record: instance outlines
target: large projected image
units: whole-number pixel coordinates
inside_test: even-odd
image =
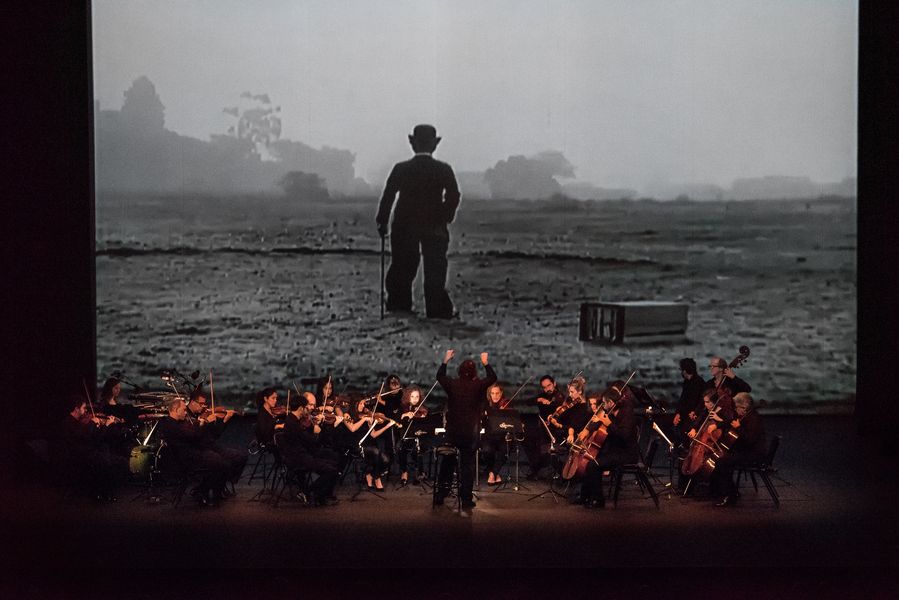
[[[590,388],[628,377],[668,404],[680,391],[679,358],[694,357],[706,378],[709,357],[733,358],[745,344],[752,352],[740,371],[763,410],[783,412],[849,412],[854,406],[856,367],[856,112],[857,8],[853,2],[548,2],[192,2],[94,1],[92,19],[95,122],[97,330],[98,372],[150,389],[164,389],[161,372],[214,373],[216,401],[241,407],[268,385],[285,391],[331,375],[337,388],[375,393],[390,372],[428,389],[448,347],[463,359],[487,351],[509,396],[524,383],[520,397],[531,403],[543,373],[565,382],[582,370]],[[452,318],[427,318],[420,266],[413,287],[412,312],[382,312],[382,280],[397,258],[380,236],[375,217],[393,165],[413,157],[409,138],[416,124],[433,124],[440,139],[432,157],[451,165],[462,198],[448,231],[446,288],[456,313]],[[640,307],[664,302],[687,310],[686,330],[675,335],[660,324],[656,336],[584,341],[590,302]],[[605,321],[592,333],[613,335]]]

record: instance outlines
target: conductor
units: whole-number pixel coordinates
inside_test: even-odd
[[[390,215],[396,200],[391,229],[391,262],[385,281],[387,293],[386,309],[390,312],[411,312],[413,307],[412,298],[412,285],[417,273],[420,259],[423,258],[424,292],[427,318],[453,319],[453,305],[446,289],[447,259],[449,236],[447,225],[453,221],[461,196],[452,167],[448,164],[434,159],[432,155],[441,139],[432,125],[419,124],[408,138],[415,156],[394,166],[386,182],[376,218],[378,232],[383,239],[387,234]]]
[[[454,357],[454,350],[450,349],[446,351],[444,359],[437,372],[437,379],[447,394],[446,433],[448,443],[459,448],[460,472],[460,493],[462,507],[469,509],[476,506],[472,498],[472,492],[475,470],[475,453],[477,449],[479,426],[486,399],[486,389],[497,381],[496,373],[488,362],[488,352],[481,353],[480,359],[485,368],[486,378],[482,379],[477,377],[477,369],[474,361],[467,359],[460,364],[457,378],[449,377],[447,373],[447,363]],[[453,471],[455,467],[455,457],[446,457],[438,474],[438,488],[435,500],[437,504],[441,504],[449,491]]]

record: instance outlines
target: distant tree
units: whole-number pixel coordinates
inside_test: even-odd
[[[283,176],[278,182],[278,186],[282,188],[286,196],[298,200],[328,200],[330,196],[326,186],[325,180],[315,173],[306,173],[302,171],[290,171]]]
[[[130,88],[124,92],[124,101],[121,111],[121,118],[124,125],[140,134],[156,134],[164,131],[165,120],[164,113],[165,108],[152,82],[145,76],[141,76],[133,82]]]

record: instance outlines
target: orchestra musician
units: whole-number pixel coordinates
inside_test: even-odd
[[[540,470],[549,463],[549,440],[544,427],[539,421],[535,422],[527,422],[524,445],[529,465],[528,480],[535,480]],[[548,423],[549,418],[564,401],[564,394],[559,390],[553,377],[547,374],[541,377],[539,381],[541,391],[535,400],[539,415],[549,425],[551,433],[556,428]],[[555,437],[554,443],[561,440],[561,434]]]
[[[408,429],[413,419],[420,419],[428,416],[428,408],[420,404],[423,400],[421,388],[415,385],[410,385],[404,389],[394,417],[400,425],[396,434],[402,436]],[[417,470],[418,479],[425,477],[421,463],[421,449],[418,444],[418,438],[410,438],[401,441],[397,454],[401,480],[400,487],[408,485],[410,457],[412,458]]]
[[[754,402],[750,393],[742,392],[733,396],[736,417],[728,424],[736,439],[727,452],[716,461],[716,467],[712,474],[710,485],[713,493],[717,493],[722,497],[716,506],[725,507],[734,505],[738,497],[737,487],[734,481],[733,473],[742,466],[757,463],[765,459],[768,446],[762,419],[754,408]]]
[[[686,432],[686,437],[691,440],[704,433],[711,439],[718,439],[726,427],[726,419],[733,418],[733,414],[728,407],[720,403],[716,406],[718,391],[714,386],[707,384],[702,395],[703,406],[691,421]],[[678,490],[684,490],[689,476],[685,476],[679,469],[677,486]],[[700,428],[705,421],[705,425],[700,432]]]
[[[455,355],[454,350],[448,349],[437,372],[437,380],[447,395],[446,426],[446,436],[447,442],[459,449],[460,493],[462,507],[468,509],[475,508],[475,503],[472,497],[475,468],[475,459],[481,415],[484,409],[486,389],[497,381],[496,373],[488,362],[488,352],[481,353],[480,358],[486,373],[486,378],[482,379],[478,378],[476,365],[470,358],[462,362],[458,369],[458,377],[448,377],[447,372],[447,364]],[[452,475],[456,465],[455,456],[448,456],[441,464],[435,496],[435,504],[442,504],[450,489]]]
[[[702,409],[703,399],[703,393],[707,384],[699,375],[695,360],[691,358],[682,358],[679,363],[682,378],[681,391],[672,421],[677,438],[682,439],[688,430],[696,423],[698,416]]]
[[[208,400],[207,394],[200,387],[191,392],[187,406],[187,421],[193,426],[198,429],[204,441],[205,446],[216,453],[230,465],[228,479],[232,484],[236,484],[242,474],[248,460],[247,453],[217,443],[228,423],[236,414],[234,410],[226,409],[218,413],[207,408]],[[222,492],[225,497],[229,496],[230,492],[225,487]]]
[[[576,436],[586,425],[593,415],[586,402],[585,396],[586,380],[581,375],[573,379],[568,386],[568,402],[572,405],[559,417],[554,417],[554,421],[566,432],[566,441],[569,446],[574,442]]]
[[[486,395],[487,405],[482,422],[482,427],[485,431],[481,438],[480,454],[487,477],[487,484],[491,486],[500,484],[503,480],[499,474],[507,460],[505,432],[490,432],[489,418],[497,413],[506,402],[504,391],[501,386],[495,384],[488,387]]]
[[[274,388],[268,387],[260,391],[257,397],[257,404],[258,408],[257,421],[255,427],[255,435],[257,443],[274,447],[273,440],[274,434],[276,429],[283,428],[283,423],[278,423],[278,418],[283,415],[283,407],[278,407],[278,393]]]
[[[365,476],[366,484],[369,489],[384,490],[382,476],[387,473],[389,466],[389,455],[386,451],[386,436],[382,437],[384,433],[397,423],[382,413],[373,413],[366,405],[365,399],[361,399],[351,407],[351,416],[352,422],[345,422],[346,427],[355,434],[356,443],[361,445],[365,461]]]
[[[200,506],[217,506],[223,497],[223,491],[233,467],[228,461],[207,445],[205,438],[199,427],[189,422],[187,416],[187,407],[183,398],[177,397],[168,403],[168,415],[159,421],[157,432],[182,468],[203,472],[201,481],[190,494]]]
[[[318,440],[322,431],[321,424],[323,417],[321,413],[311,418],[305,403],[297,402],[296,408],[286,414],[283,431],[278,434],[278,442],[285,466],[295,471],[311,472],[317,475],[310,490],[312,506],[335,506],[339,501],[334,495],[334,490],[338,477],[337,455],[333,451],[323,447]],[[343,416],[337,416],[335,422],[338,426],[343,420]]]
[[[90,413],[84,396],[73,395],[68,397],[65,404],[67,412],[62,424],[59,445],[54,447],[53,463],[58,466],[60,475],[77,485],[82,486],[89,495],[99,501],[116,501],[115,492],[116,487],[127,480],[129,472],[128,461],[123,457],[111,452],[108,443],[109,427],[115,423],[115,419],[112,415],[101,417]]]
[[[747,393],[751,392],[751,386],[745,381],[736,375],[732,368],[729,367],[726,360],[718,356],[714,356],[710,359],[709,368],[712,376],[707,382],[708,385],[726,388],[732,398],[738,393],[744,392]]]
[[[607,436],[601,447],[596,461],[588,461],[580,492],[580,501],[587,508],[600,508],[605,506],[605,496],[603,488],[603,472],[618,466],[637,462],[639,458],[637,439],[638,429],[634,409],[633,395],[626,389],[618,393],[613,388],[609,393],[613,398],[602,398],[606,402],[611,399],[615,404],[614,409],[608,412],[604,409],[598,410],[585,427],[587,432],[592,433],[602,426],[606,428]]]

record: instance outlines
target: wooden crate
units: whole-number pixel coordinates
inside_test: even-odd
[[[579,341],[602,344],[646,342],[646,343],[680,341],[685,339],[688,322],[688,305],[662,301],[626,301],[624,302],[606,302],[582,303],[580,308],[579,331]]]

